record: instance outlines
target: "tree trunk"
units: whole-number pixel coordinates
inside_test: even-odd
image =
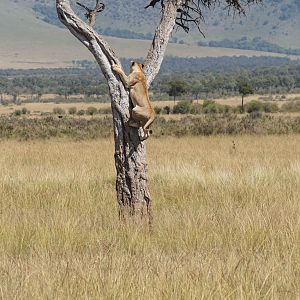
[[[242,102],[241,109],[243,113],[244,111],[244,95],[242,95]]]
[[[112,109],[114,124],[115,154],[115,163],[117,176],[116,181],[117,198],[119,206],[119,215],[123,220],[127,216],[131,216],[139,214],[141,216],[148,215],[150,224],[152,219],[151,208],[151,198],[148,185],[148,170],[146,156],[146,148],[145,143],[140,141],[139,132],[136,128],[132,128],[127,125],[129,118],[121,115],[113,103],[121,103],[125,104],[130,103],[127,93],[120,97],[113,91],[110,91],[112,96]]]
[[[111,69],[112,64],[122,65],[113,51],[102,37],[97,34],[92,28],[77,17],[71,8],[68,0],[56,0],[57,12],[60,20],[70,31],[77,38],[91,51],[99,65],[107,81],[111,98],[114,131],[115,147],[115,163],[117,176],[116,181],[117,200],[119,205],[119,215],[121,219],[135,215],[142,216],[147,215],[150,224],[152,220],[151,205],[151,198],[148,185],[148,169],[146,157],[146,148],[145,143],[140,140],[141,129],[132,128],[127,125],[130,117],[131,103],[128,93],[119,77]],[[169,0],[165,5],[160,22],[155,32],[154,38],[148,53],[145,63],[145,71],[148,87],[158,73],[168,42],[169,38],[175,24],[176,12],[182,0]]]

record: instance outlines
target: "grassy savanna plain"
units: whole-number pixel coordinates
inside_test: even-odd
[[[212,137],[151,139],[147,141],[151,188],[153,199],[154,222],[152,231],[143,223],[136,220],[125,224],[118,221],[115,193],[115,173],[113,161],[113,140],[109,139],[75,142],[64,139],[22,142],[2,140],[0,146],[0,298],[5,299],[218,299],[298,299],[300,295],[300,207],[299,203],[300,187],[300,135],[264,136],[243,136],[231,137],[221,136]]]

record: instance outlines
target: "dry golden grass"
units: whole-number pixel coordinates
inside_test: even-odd
[[[154,202],[154,229],[152,233],[142,226],[131,224],[124,225],[118,222],[114,188],[113,143],[110,139],[85,142],[69,142],[62,140],[42,142],[32,142],[0,141],[0,298],[9,299],[228,299],[299,299],[300,293],[300,136],[243,136],[239,137],[218,137],[150,139],[148,144],[151,185]]]

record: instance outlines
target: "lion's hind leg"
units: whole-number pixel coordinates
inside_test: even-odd
[[[143,127],[145,123],[147,123],[148,120],[150,116],[149,117],[148,109],[143,107],[137,106],[135,106],[132,110],[132,118],[138,125],[139,123],[139,127]]]
[[[137,106],[133,108],[132,113],[132,120],[134,122],[130,124],[134,125],[138,125],[136,126],[131,126],[134,127],[142,127],[143,129],[143,135],[141,138],[142,141],[146,139],[150,136],[151,132],[152,131],[146,128],[145,129],[145,124],[148,124],[149,120],[150,118],[151,120],[151,116],[148,108],[140,107],[141,106]],[[149,123],[148,127],[150,125]]]
[[[141,106],[137,106],[133,109],[132,113],[132,117],[135,121],[136,122],[140,124],[140,126],[138,126],[143,128],[143,135],[141,138],[142,141],[147,139],[152,133],[152,130],[148,129],[149,127],[152,123],[155,117],[155,115],[153,114],[151,114],[151,110],[149,108],[139,107]]]
[[[146,140],[152,133],[152,131],[153,130],[149,129],[149,127],[153,122],[155,118],[154,114],[153,116],[151,116],[147,122],[143,127],[144,135],[142,138],[142,140]]]

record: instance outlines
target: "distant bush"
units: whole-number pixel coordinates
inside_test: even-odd
[[[59,107],[55,107],[54,109],[53,107],[53,113],[58,115],[62,115],[65,114],[65,110],[63,108]]]
[[[68,113],[71,115],[75,115],[77,112],[77,108],[75,107],[71,107],[68,109]]]
[[[217,105],[214,101],[208,100],[204,100],[203,105],[203,111],[205,114],[210,113],[217,113],[218,111],[218,103]]]
[[[162,108],[156,106],[155,108],[154,106],[154,110],[156,114],[160,114],[162,112]]]
[[[21,111],[23,113],[21,114],[27,115],[25,114],[30,114],[30,112],[27,108],[23,107]]]
[[[82,110],[82,109],[78,111],[77,114],[78,116],[82,116],[85,115],[85,110]]]
[[[219,113],[217,114],[233,112],[234,110],[233,108],[228,105],[224,105],[216,103],[215,101],[209,100],[204,100],[203,105],[197,104],[193,104],[192,101],[181,101],[173,107],[173,114],[195,114],[193,115],[200,114],[212,114]]]
[[[15,116],[21,116],[22,115],[22,111],[20,110],[15,110],[14,113]]]
[[[88,107],[86,111],[87,116],[88,115],[92,115],[90,116],[97,114],[98,110],[97,112],[97,108],[93,107]]]
[[[203,103],[203,113],[207,114],[222,113],[228,113],[231,109],[231,107],[227,105],[222,105],[215,102],[211,100],[205,100]]]
[[[263,107],[262,102],[254,100],[250,102],[245,105],[246,110],[248,113],[259,112],[263,110]]]
[[[279,110],[277,104],[273,103],[267,103],[255,100],[253,100],[245,105],[247,113],[263,112],[270,113],[278,112]]]
[[[279,110],[279,108],[276,103],[263,103],[263,108],[264,112],[268,113],[272,113],[280,111]]]
[[[191,112],[190,110],[191,114],[201,114],[203,112],[202,105],[198,104],[194,104],[192,107]]]
[[[262,117],[263,115],[261,111],[251,111],[253,112],[249,113],[249,116],[253,119],[257,119]]]
[[[171,108],[169,106],[165,106],[162,111],[163,114],[170,114],[171,112]]]
[[[176,114],[189,114],[191,112],[193,105],[192,106],[192,101],[181,101],[177,103],[173,108],[173,113]]]

